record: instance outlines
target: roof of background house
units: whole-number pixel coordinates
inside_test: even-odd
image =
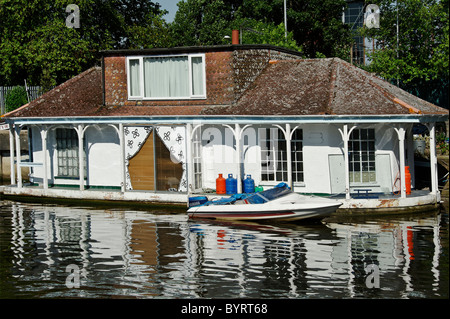
[[[35,100],[2,117],[21,117],[120,116],[209,115],[365,115],[449,114],[447,110],[434,105],[404,91],[373,75],[338,58],[308,59],[271,61],[235,104],[221,106],[202,105],[192,106],[103,106],[102,83],[102,70],[98,67],[91,68],[51,90]],[[219,49],[217,47],[208,47],[203,50]],[[235,46],[225,46],[229,49]],[[114,53],[107,51],[106,55]]]

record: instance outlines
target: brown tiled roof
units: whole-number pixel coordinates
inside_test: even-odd
[[[191,115],[199,115],[200,113],[205,107],[204,105],[196,106],[197,105],[183,106],[124,106],[104,106],[98,109],[93,115],[96,116],[152,116]]]
[[[202,114],[217,115],[318,115],[322,114],[337,115],[353,115],[408,114],[412,113],[421,114],[448,114],[448,110],[436,106],[404,91],[393,85],[338,58],[323,59],[272,61],[247,90],[237,103],[229,107],[219,107],[204,109]]]
[[[36,99],[9,113],[2,115],[5,117],[57,117],[80,116],[90,116],[101,106],[102,102],[101,68],[97,67],[93,67],[83,72],[44,94]]]
[[[192,105],[188,106],[103,106],[102,83],[102,68],[94,67],[71,79],[31,102],[14,111],[4,115],[6,117],[55,117],[78,116],[135,116],[220,115],[368,115],[435,114],[448,114],[448,110],[441,108],[414,96],[379,78],[337,58],[324,59],[272,61],[248,88],[239,100],[231,105],[217,106]]]

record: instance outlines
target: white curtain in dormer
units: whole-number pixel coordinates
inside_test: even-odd
[[[144,96],[152,98],[164,98],[189,97],[189,73],[188,56],[181,56],[179,57],[153,57],[144,59]]]
[[[139,60],[135,59],[130,59],[129,64],[130,72],[129,76],[130,78],[129,83],[130,81],[130,96],[139,96],[141,95],[140,88],[140,67]]]
[[[204,85],[203,76],[203,70],[204,70],[202,57],[192,57],[191,59],[192,79],[192,95],[196,96],[204,94],[204,90],[203,85]]]

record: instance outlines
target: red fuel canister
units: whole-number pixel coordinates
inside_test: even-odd
[[[219,194],[225,194],[226,192],[226,179],[222,177],[224,176],[221,174],[219,174],[219,176],[216,180],[216,193]]]
[[[411,177],[410,170],[409,166],[405,166],[405,182],[406,194],[409,195],[411,194]]]

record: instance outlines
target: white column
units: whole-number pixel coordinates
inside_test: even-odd
[[[15,126],[15,137],[16,149],[16,153],[17,181],[17,186],[18,188],[22,188],[23,184],[22,183],[22,178],[20,162],[21,160],[21,155],[20,134],[21,128],[17,126]]]
[[[193,176],[192,157],[192,126],[189,122],[186,125],[186,141],[185,139],[186,147],[186,160],[185,165],[186,169],[187,191],[188,200],[192,190],[191,187],[192,182],[193,184],[193,180],[194,174]],[[187,201],[187,205],[189,205],[189,201]]]
[[[435,123],[429,123],[427,126],[429,130],[430,136],[430,154],[431,186],[431,192],[436,195],[436,201],[440,201],[439,194],[438,186],[437,167],[436,142],[435,135]]]
[[[285,132],[287,159],[287,174],[288,184],[292,191],[294,190],[292,176],[292,163],[291,144],[291,128],[289,123],[287,123],[286,126]]]
[[[15,185],[15,174],[14,155],[15,151],[14,138],[14,131],[13,124],[11,124],[9,129],[9,133],[10,151],[10,177],[12,186],[14,183]]]
[[[236,143],[236,147],[237,167],[237,192],[238,194],[242,193],[242,181],[241,162],[242,160],[241,155],[240,130],[240,125],[236,123],[234,132]]]
[[[349,167],[348,146],[348,142],[350,134],[350,132],[348,132],[348,125],[344,123],[342,131],[340,128],[338,129],[340,133],[343,140],[344,146],[343,144],[344,150],[344,157],[345,177],[345,185],[346,199],[350,199],[350,190],[349,171]]]
[[[124,193],[126,189],[126,180],[125,159],[125,149],[124,140],[125,142],[124,135],[124,131],[123,124],[119,122],[119,127],[118,131],[120,148],[120,158],[121,186],[121,192]]]
[[[83,159],[84,151],[83,139],[84,131],[84,125],[80,124],[79,124],[77,129],[78,135],[79,153],[78,158],[79,156],[79,180],[80,190],[84,190],[85,189],[84,180],[84,157]]]
[[[48,128],[44,126],[41,130],[40,132],[42,144],[43,158],[43,186],[44,190],[48,189],[48,169],[47,142]]]
[[[398,135],[399,143],[399,152],[400,168],[401,190],[401,198],[406,198],[406,185],[405,164],[405,129],[402,127],[398,128],[400,129],[395,128],[396,131]]]
[[[193,192],[197,190],[197,186],[201,186],[196,184],[197,174],[202,174],[202,171],[198,172],[195,170],[199,168],[195,162],[193,157],[201,156],[201,144],[197,144],[201,142],[201,130],[202,126],[201,122],[197,122],[200,124],[196,124],[194,120],[194,124],[190,128],[190,134],[188,143],[189,151],[187,148],[187,152],[190,152],[189,159],[187,168],[190,173],[190,182],[188,179],[188,188]],[[200,141],[195,141],[195,144],[193,144],[195,135],[197,130],[200,130],[199,137]],[[233,129],[230,127],[231,131]],[[224,125],[228,127],[228,125]]]

